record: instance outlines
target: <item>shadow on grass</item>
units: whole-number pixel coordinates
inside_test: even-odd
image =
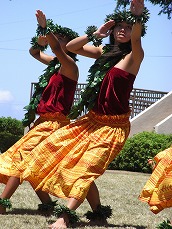
[[[39,211],[35,209],[22,209],[24,208],[21,209],[17,208],[13,208],[12,210],[6,213],[6,214],[11,215],[26,215],[24,214],[31,215],[40,215],[45,216],[49,216],[52,214],[47,215],[43,214]]]
[[[133,229],[144,229],[148,228],[144,226],[132,225],[128,224],[118,225],[108,223],[108,222],[104,224],[93,224],[89,222],[82,222],[82,221],[78,224],[76,225],[78,226],[82,226],[82,227],[86,226],[90,226],[91,228],[91,226],[102,227],[103,225],[103,228],[119,228],[117,229],[121,228],[126,229],[124,228],[129,228],[131,227]]]
[[[133,229],[145,229],[148,227],[144,226],[132,225],[126,224],[122,224],[124,225],[113,225],[115,229],[116,228],[130,228],[131,227]]]
[[[103,226],[105,228],[115,228],[113,229],[117,228],[120,229],[118,228],[126,229],[124,228],[129,228],[131,227],[133,229],[144,229],[148,228],[145,226],[141,226],[128,224],[118,225],[112,224],[106,223],[108,224],[103,224],[97,225],[99,224],[93,224],[95,225],[88,223],[90,222],[84,222],[80,221],[80,222],[74,225],[73,224],[73,228],[80,227],[91,226],[89,227],[94,226],[101,227]],[[15,208],[11,211],[6,213],[9,215],[26,215],[24,214],[31,215],[41,215],[47,217],[51,215],[45,215],[41,214],[38,210],[34,209],[22,209],[24,208],[20,209]],[[51,224],[55,221],[53,220],[49,220],[47,221]]]
[[[82,222],[82,219],[81,221],[72,225],[70,225],[70,228],[77,228],[77,229],[81,227],[83,227],[81,228],[88,226],[86,227],[90,226],[90,228],[94,226],[94,227],[97,226],[95,227],[99,227],[103,228],[101,227],[106,228],[114,228],[115,225],[113,224],[109,224],[103,225],[105,224],[98,224],[100,225],[95,224],[93,225],[88,222]],[[46,221],[50,224],[55,223],[53,222],[55,221],[51,220]]]

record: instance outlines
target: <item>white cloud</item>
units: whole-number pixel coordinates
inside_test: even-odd
[[[4,103],[8,102],[13,101],[14,98],[13,97],[10,91],[4,90],[0,90],[0,103]]]

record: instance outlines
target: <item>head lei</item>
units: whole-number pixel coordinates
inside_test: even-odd
[[[71,40],[79,36],[79,34],[71,29],[66,27],[63,27],[57,24],[54,24],[52,19],[47,19],[47,28],[49,28],[54,34],[58,34],[63,36],[69,38],[69,40]],[[42,35],[43,29],[42,27],[38,25],[38,27],[36,31],[37,35],[37,36]]]
[[[130,10],[118,11],[120,10],[114,10],[114,13],[107,15],[105,21],[106,22],[110,20],[114,20],[115,22],[116,23],[123,22],[123,21],[129,24],[133,24],[137,22],[140,22],[142,25],[142,35],[143,37],[146,33],[147,26],[145,25],[149,18],[149,12],[147,8],[145,7],[142,14],[138,16],[132,14]]]

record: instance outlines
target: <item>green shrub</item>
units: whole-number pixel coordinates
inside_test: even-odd
[[[152,132],[143,132],[138,134],[137,134],[130,138],[128,138],[124,146],[124,147],[117,157],[111,162],[108,169],[124,170],[129,171],[139,172],[150,173],[153,171],[148,163],[148,159],[152,158],[159,152],[167,148],[171,145],[172,145],[172,133],[171,135],[159,134]]]
[[[23,128],[22,122],[14,118],[8,117],[1,117],[0,120],[0,132],[6,132],[16,135],[23,135],[24,131],[24,126]]]
[[[14,119],[10,117],[4,118],[6,117],[1,117],[0,120],[0,152],[2,153],[6,151],[8,149],[23,136],[24,130],[22,123],[22,122],[16,119]]]
[[[6,151],[7,150],[19,140],[22,136],[18,136],[7,132],[0,132],[0,152],[2,153]]]

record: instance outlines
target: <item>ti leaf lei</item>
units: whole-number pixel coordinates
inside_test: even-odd
[[[37,82],[35,85],[34,92],[31,99],[29,104],[23,108],[27,111],[25,114],[24,120],[23,118],[22,120],[23,126],[25,127],[30,126],[31,123],[35,120],[36,114],[37,105],[39,104],[42,93],[47,85],[52,75],[56,72],[58,72],[59,69],[61,65],[57,58],[54,58],[49,64],[47,68],[44,70],[44,74],[42,74],[39,78],[38,84]]]
[[[30,44],[31,44],[33,49],[38,49],[42,51],[45,51],[47,49],[48,45],[43,46],[39,45],[37,41],[38,41],[38,36],[34,36],[36,37],[32,37],[31,40]]]
[[[124,21],[127,23],[132,24],[138,22],[142,24],[142,35],[143,37],[146,33],[147,26],[146,25],[146,24],[149,19],[150,15],[149,11],[145,6],[144,9],[141,15],[137,16],[132,14],[133,13],[129,10],[125,10],[121,11],[115,9],[113,13],[108,15],[106,15],[105,22],[109,21],[110,20],[114,20],[116,24],[117,23]]]
[[[96,60],[94,64],[90,67],[89,72],[88,70],[89,73],[87,81],[88,82],[85,89],[81,91],[81,97],[77,104],[76,104],[72,107],[69,115],[67,116],[72,119],[76,119],[78,116],[82,114],[82,113],[85,109],[90,110],[92,109],[94,105],[99,92],[101,83],[105,75],[110,68],[115,65],[116,60],[115,60],[112,58],[108,61],[102,66],[101,61],[102,60],[100,56],[100,58]],[[107,45],[103,47],[103,54],[104,54],[110,51],[110,47],[111,46]]]
[[[61,65],[57,58],[54,58],[49,64],[47,68],[44,70],[44,74],[39,77],[39,82],[35,84],[34,91],[34,92],[31,99],[29,104],[23,108],[28,112],[25,113],[24,118],[22,121],[24,127],[30,126],[31,123],[34,122],[36,115],[36,111],[38,103],[39,104],[41,96],[51,77],[54,73],[59,71]],[[50,28],[53,33],[57,33],[63,35],[61,36],[66,36],[70,38],[71,40],[79,36],[76,32],[66,27],[63,27],[59,25],[55,24],[54,24],[52,19],[47,19],[46,24],[47,22],[47,27]],[[36,31],[36,36],[32,38],[30,43],[34,49],[39,49],[43,51],[47,49],[48,45],[44,46],[39,45],[37,42],[40,35],[45,35],[46,29],[48,28],[42,28],[38,23]],[[76,61],[78,60],[74,57],[71,57]]]

